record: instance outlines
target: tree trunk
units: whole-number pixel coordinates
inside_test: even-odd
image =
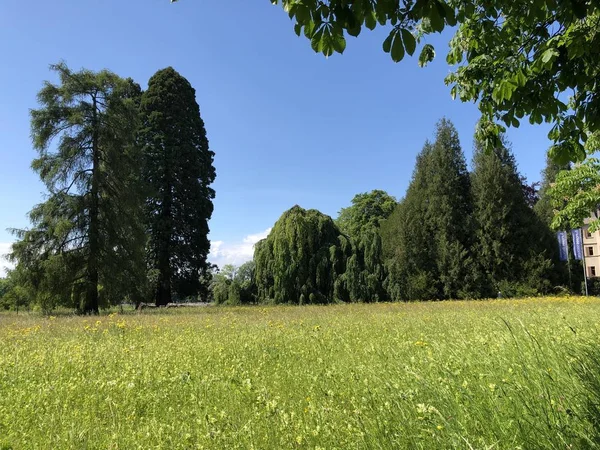
[[[172,232],[172,201],[171,182],[167,172],[165,187],[165,195],[162,207],[162,224],[161,237],[159,242],[158,257],[158,269],[159,271],[155,302],[156,306],[165,306],[172,301],[171,280],[172,276],[171,271],[171,254],[170,243]]]
[[[92,144],[93,161],[92,166],[92,182],[90,195],[91,199],[90,208],[89,239],[89,258],[87,268],[87,288],[85,300],[85,304],[81,311],[86,314],[99,314],[98,295],[98,283],[99,279],[98,270],[99,242],[99,171],[100,162],[98,140],[97,105],[95,96],[93,99],[93,112],[92,125],[93,129]]]

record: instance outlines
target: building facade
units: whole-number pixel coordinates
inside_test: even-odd
[[[585,268],[587,277],[591,278],[600,276],[600,231],[590,232],[588,228],[588,223],[593,219],[585,220],[585,224],[582,229],[583,239],[583,248],[585,260]]]

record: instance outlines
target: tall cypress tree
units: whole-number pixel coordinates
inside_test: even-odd
[[[473,226],[471,221],[472,205],[469,176],[456,130],[448,120],[443,119],[437,124],[436,139],[433,144],[427,142],[418,157],[413,176],[405,197],[392,215],[382,226],[383,246],[390,274],[386,286],[393,298],[411,300],[473,297],[479,294],[477,276],[471,252]]]
[[[46,309],[58,303],[71,305],[86,313],[98,313],[100,292],[113,295],[105,301],[117,301],[126,295],[137,296],[136,287],[143,283],[143,229],[139,214],[142,204],[137,173],[138,156],[135,136],[138,120],[137,100],[140,94],[139,86],[108,71],[95,73],[87,70],[73,72],[63,63],[50,67],[59,74],[60,84],[47,83],[37,96],[42,107],[31,112],[33,142],[40,156],[31,163],[49,191],[46,201],[36,206],[29,215],[33,225],[32,229],[15,231],[20,240],[13,246],[12,257],[17,263],[22,282]],[[58,140],[55,150],[50,144]]]
[[[439,297],[438,281],[435,258],[436,253],[431,233],[424,223],[427,207],[428,180],[430,176],[431,158],[433,147],[430,142],[426,142],[417,158],[413,175],[405,196],[388,219],[381,225],[381,232],[383,240],[383,251],[388,273],[388,277],[386,281],[386,289],[393,300],[413,300],[434,299]]]
[[[473,191],[475,208],[474,213],[477,230],[476,254],[480,266],[485,274],[487,287],[486,294],[494,296],[498,290],[509,289],[514,293],[545,292],[558,280],[555,266],[556,258],[556,242],[548,227],[527,204],[514,157],[506,144],[491,151],[484,150],[480,145],[476,145],[473,162],[474,169],[472,175]]]
[[[460,298],[477,296],[476,275],[471,254],[471,248],[473,241],[473,228],[472,217],[473,205],[470,179],[464,155],[461,148],[457,131],[449,120],[443,119],[437,125],[436,140],[432,150],[427,193],[425,222],[431,231],[435,243],[436,261],[442,298]]]
[[[141,100],[142,124],[140,138],[144,153],[144,172],[150,193],[147,202],[149,241],[148,254],[149,266],[157,271],[158,277],[155,293],[156,305],[165,305],[171,301],[173,293],[181,297],[206,294],[207,287],[202,284],[203,275],[208,271],[207,256],[210,249],[208,221],[212,215],[215,192],[210,186],[216,175],[213,163],[214,153],[210,151],[205,129],[195,97],[195,91],[188,81],[170,67],[159,71],[152,76]]]

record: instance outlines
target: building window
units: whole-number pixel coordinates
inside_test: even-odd
[[[591,231],[590,233],[589,229],[586,229],[586,238],[591,239],[593,237]]]
[[[587,248],[588,252],[587,256],[592,256],[594,255],[594,251],[592,246],[588,247]]]
[[[595,277],[596,275],[596,271],[595,266],[591,266],[589,267],[590,277]]]

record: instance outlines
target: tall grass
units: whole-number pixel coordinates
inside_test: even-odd
[[[597,446],[600,387],[600,360],[592,342],[597,342],[600,319],[600,299],[547,298],[525,300],[290,307],[205,308],[136,315],[111,315],[98,318],[15,316],[0,316],[0,448],[29,449],[89,449],[208,448],[435,449],[444,448],[487,449],[576,449]]]

